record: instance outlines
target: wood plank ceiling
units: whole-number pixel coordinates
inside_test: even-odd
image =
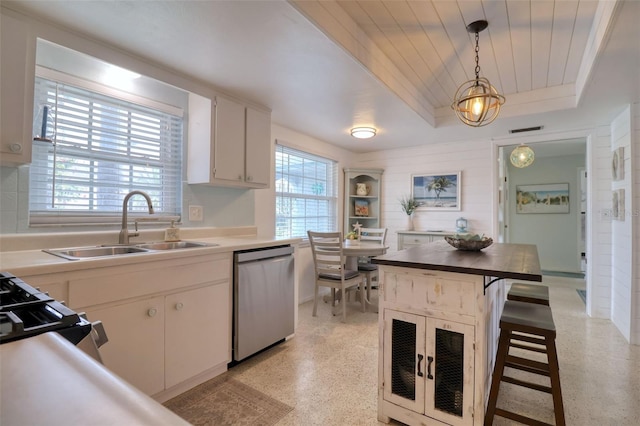
[[[533,102],[539,108],[563,108],[575,106],[579,97],[576,87],[583,73],[588,73],[591,63],[590,50],[599,22],[598,17],[605,15],[598,0],[421,0],[417,1],[397,0],[372,1],[368,0],[328,1],[292,0],[292,4],[327,35],[342,46],[432,125],[438,126],[438,117],[451,117],[450,106],[459,84],[474,78],[475,60],[475,35],[466,31],[466,25],[481,18],[489,22],[489,28],[479,34],[480,75],[486,77],[507,99],[506,109],[511,105],[512,115],[519,115],[515,107],[525,105],[529,114]]]
[[[64,29],[98,45],[80,43],[62,33],[46,30],[38,36],[109,62],[112,55],[96,47],[102,44],[118,49],[139,60],[117,64],[143,74],[149,71],[145,61],[188,78],[187,89],[209,96],[213,93],[235,97],[272,109],[272,122],[358,153],[430,143],[508,136],[512,129],[542,126],[546,132],[565,129],[568,121],[574,126],[590,125],[601,118],[605,124],[620,107],[630,101],[630,81],[637,81],[637,33],[638,9],[635,1],[611,0],[305,0],[137,1],[1,0],[2,12],[31,16],[36,21]],[[478,36],[481,73],[507,98],[498,119],[489,126],[474,129],[461,123],[450,108],[457,87],[474,76],[474,35],[465,31],[467,23],[485,18],[490,26]],[[348,131],[354,126],[374,126],[379,130],[375,138],[364,141],[352,138]]]

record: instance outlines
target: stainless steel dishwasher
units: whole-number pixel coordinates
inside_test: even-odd
[[[238,362],[270,346],[283,340],[294,332],[294,249],[290,246],[278,246],[261,249],[247,250],[234,252],[234,286],[233,361]]]

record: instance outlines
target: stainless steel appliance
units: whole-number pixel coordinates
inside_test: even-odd
[[[97,321],[93,323],[89,322],[83,313],[79,314],[37,289],[30,286],[22,280],[7,272],[0,272],[0,344],[30,337],[54,330],[98,361],[102,363],[98,348],[108,340],[101,322]]]
[[[288,245],[261,249],[238,251],[234,253],[234,286],[233,361],[240,361],[274,344],[282,341],[294,332],[294,310],[295,306],[294,291],[294,248]]]

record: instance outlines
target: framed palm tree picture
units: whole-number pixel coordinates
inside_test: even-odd
[[[412,197],[420,203],[418,210],[461,211],[461,172],[433,174],[420,174],[412,175]]]

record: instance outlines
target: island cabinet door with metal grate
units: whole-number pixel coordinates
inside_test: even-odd
[[[472,325],[389,309],[384,309],[383,389],[384,401],[398,407],[402,407],[422,416],[428,417],[450,425],[473,425],[474,391],[474,329]]]

